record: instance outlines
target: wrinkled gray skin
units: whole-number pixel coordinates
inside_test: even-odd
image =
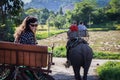
[[[80,44],[75,47],[70,49],[69,56],[70,61],[73,68],[74,73],[75,77],[76,80],[82,80],[81,76],[80,75],[80,68],[83,67],[84,69],[84,71],[83,80],[87,80],[87,75],[92,59],[93,55],[93,51],[92,50],[89,46],[90,45],[82,43]]]

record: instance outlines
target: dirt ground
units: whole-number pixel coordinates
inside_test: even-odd
[[[64,68],[66,67],[62,64],[64,64],[66,60],[65,58],[53,58],[53,62],[56,64],[51,67],[52,73],[49,75],[52,75],[55,79],[56,80],[75,80],[74,77],[74,75],[72,67],[68,68]],[[88,74],[88,80],[98,80],[98,78],[96,74],[96,70],[95,70],[97,65],[96,64],[98,63],[97,60],[93,60],[89,71]],[[81,67],[81,72],[80,72],[82,76],[83,72],[83,70]]]
[[[64,68],[66,67],[62,64],[64,64],[66,60],[66,58],[58,58],[54,57],[53,60],[53,61],[55,64],[56,65],[52,65],[51,69],[52,71],[53,72],[49,74],[55,78],[55,80],[75,80],[74,77],[74,75],[72,67],[68,68]],[[105,60],[93,59],[88,73],[88,80],[100,80],[97,74],[96,69],[97,67],[103,64],[108,61],[120,61],[120,60]],[[80,70],[81,76],[83,74],[83,70],[81,67],[81,72]]]

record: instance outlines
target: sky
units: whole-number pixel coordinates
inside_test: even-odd
[[[22,0],[25,4],[29,2],[31,2],[31,0]]]

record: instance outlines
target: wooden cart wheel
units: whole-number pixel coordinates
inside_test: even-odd
[[[0,80],[10,80],[12,78],[12,74],[14,70],[14,67],[10,65],[6,65],[0,64]]]
[[[16,79],[13,80],[55,80],[53,77],[45,73],[38,71],[29,70],[25,69],[27,70],[19,70],[19,74],[17,74]]]
[[[33,73],[34,77],[38,80],[55,80],[52,76],[42,72],[38,71],[39,72],[34,71]]]

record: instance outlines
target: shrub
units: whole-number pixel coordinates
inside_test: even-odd
[[[66,50],[65,46],[61,46],[54,48],[53,54],[54,52],[53,56],[56,57],[66,57]]]
[[[120,59],[120,54],[119,53],[115,53],[105,52],[94,52],[93,58],[96,59]],[[53,53],[55,54],[52,56],[57,57],[66,57],[66,47],[64,46],[58,46],[60,47],[55,47]],[[51,50],[50,49],[50,51],[51,51]]]
[[[120,62],[116,62],[110,61],[106,63],[101,66],[98,67],[97,70],[99,77],[100,75],[100,80],[120,80]]]
[[[120,54],[119,53],[115,53],[103,52],[94,52],[93,58],[102,59],[120,59]]]

